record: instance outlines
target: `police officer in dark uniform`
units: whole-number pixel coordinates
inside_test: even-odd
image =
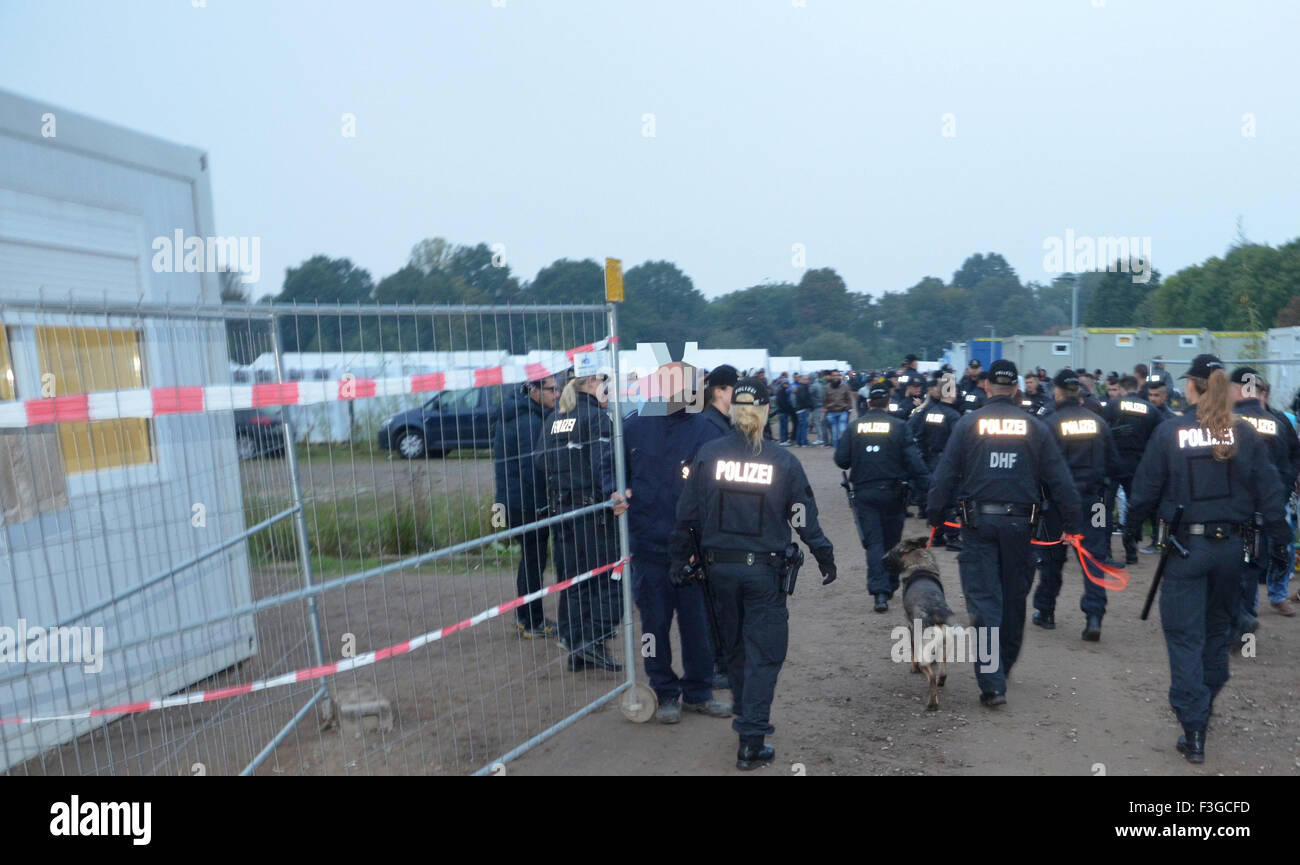
[[[1148,402],[1137,395],[1138,384],[1136,378],[1129,374],[1120,378],[1121,396],[1108,400],[1102,416],[1110,426],[1120,458],[1119,470],[1111,479],[1106,505],[1109,512],[1112,508],[1119,488],[1123,488],[1127,497],[1131,492],[1132,477],[1154,431],[1164,417]],[[1132,525],[1136,531],[1124,533],[1123,538],[1126,564],[1137,563],[1137,542],[1140,538],[1140,525],[1126,519],[1125,526]]]
[[[912,415],[908,424],[910,433],[917,444],[928,471],[933,474],[954,427],[962,415],[954,408],[957,392],[952,373],[948,372],[930,381],[930,399]],[[947,526],[940,526],[935,533],[932,546],[945,547],[954,552],[961,550],[957,530]],[[946,522],[956,522],[957,518],[950,502],[944,513]],[[920,518],[927,519],[926,502],[928,495],[927,488],[922,499]]]
[[[907,509],[909,491],[903,480],[909,478],[923,489],[929,486],[929,472],[904,422],[886,412],[889,396],[886,386],[882,383],[872,387],[868,399],[868,410],[853,423],[837,445],[833,459],[838,467],[849,470],[853,504],[853,514],[866,555],[867,569],[867,589],[875,598],[875,612],[887,612],[888,602],[897,588],[896,578],[887,573],[883,563],[884,555],[900,541]]]
[[[1151,514],[1169,522],[1180,505],[1184,508],[1178,538],[1189,554],[1168,556],[1158,601],[1171,670],[1170,702],[1184,729],[1176,747],[1192,763],[1204,762],[1206,729],[1216,695],[1229,678],[1230,630],[1240,606],[1244,532],[1251,527],[1255,513],[1262,514],[1264,532],[1280,552],[1290,540],[1290,528],[1285,519],[1281,483],[1262,439],[1248,420],[1233,417],[1229,380],[1221,361],[1211,354],[1197,355],[1187,373],[1189,410],[1184,416],[1159,426],[1134,475],[1128,524],[1135,526]]]
[[[1036,374],[1031,372],[1025,375],[1025,390],[1020,396],[1020,405],[1030,414],[1037,415],[1040,408],[1052,401],[1045,390],[1046,384],[1045,380],[1039,378]]]
[[[901,420],[906,422],[914,411],[925,401],[922,394],[923,378],[918,372],[906,372],[907,381],[900,385],[898,397],[890,403],[889,413]]]
[[[1251,424],[1264,442],[1278,476],[1283,502],[1289,497],[1295,476],[1291,461],[1291,451],[1285,436],[1289,429],[1280,425],[1277,419],[1262,403],[1260,397],[1260,383],[1262,379],[1254,368],[1242,366],[1232,371],[1230,381],[1235,413]],[[1269,561],[1265,550],[1244,569],[1242,581],[1242,602],[1233,636],[1237,638],[1244,632],[1254,632],[1258,627],[1258,585],[1266,580]]]
[[[976,376],[977,385],[967,390],[956,405],[963,414],[975,411],[983,407],[986,401],[985,383],[989,380],[989,373],[981,370]]]
[[[680,499],[670,546],[673,574],[684,575],[694,554],[690,532],[698,532],[732,688],[733,706],[737,716],[731,724],[741,738],[736,767],[749,770],[772,762],[775,750],[763,740],[775,731],[769,719],[774,689],[788,646],[787,595],[780,582],[792,525],[817,560],[826,585],[837,577],[832,545],[820,529],[813,491],[797,458],[762,438],[762,426],[766,424],[769,398],[765,385],[748,377],[739,381],[732,394],[732,434],[703,445],[690,467],[686,487]]]
[[[608,378],[597,366],[596,354],[575,355],[575,376],[565,386],[555,411],[547,416],[534,451],[534,462],[544,469],[551,513],[557,516],[607,501],[615,490],[612,444],[613,422],[606,410]],[[557,620],[558,642],[569,651],[569,670],[592,668],[620,671],[623,665],[608,654],[605,641],[614,635],[621,619],[621,583],[605,572],[565,590],[560,599]],[[556,523],[554,557],[558,582],[617,561],[618,549],[615,518],[608,508]]]
[[[1110,528],[1104,509],[1105,479],[1116,471],[1119,460],[1108,425],[1094,413],[1083,407],[1080,380],[1074,370],[1060,370],[1053,379],[1055,409],[1046,422],[1054,437],[1070,470],[1084,513],[1083,545],[1099,561],[1105,561],[1110,541]],[[1064,543],[1042,549],[1040,577],[1033,599],[1033,623],[1048,630],[1055,628],[1054,614],[1056,601],[1062,586],[1062,573],[1070,550]],[[1087,619],[1081,638],[1088,641],[1100,641],[1102,620],[1106,609],[1106,590],[1085,577],[1080,607]],[[1044,514],[1045,538],[1056,539],[1062,535],[1061,518],[1055,509],[1049,507]]]
[[[994,670],[976,661],[976,676],[984,706],[1004,705],[1008,673],[1017,659],[1023,639],[1026,598],[1032,581],[1031,533],[1044,488],[1060,514],[1064,531],[1079,535],[1083,523],[1079,497],[1067,466],[1050,431],[1042,421],[1028,415],[1011,399],[1016,391],[1017,371],[1013,362],[1001,358],[989,365],[990,399],[982,409],[966,413],[957,424],[934,475],[928,502],[929,523],[936,526],[942,522],[944,505],[955,497],[962,505],[963,520],[962,549],[958,556],[962,588],[975,628],[998,628],[999,661]]]
[[[621,498],[613,513],[627,509],[632,563],[632,585],[644,635],[651,635],[652,651],[643,652],[647,677],[659,703],[655,716],[661,723],[678,724],[683,709],[715,717],[730,717],[731,705],[713,699],[714,656],[702,586],[697,580],[676,586],[669,578],[669,538],[675,523],[675,512],[690,461],[702,444],[729,432],[729,422],[723,412],[729,404],[731,390],[738,378],[735,368],[725,364],[710,371],[704,393],[708,405],[699,413],[688,411],[697,373],[689,364],[672,363],[657,370],[661,396],[628,419],[623,430],[629,482],[624,509]],[[673,669],[670,630],[675,616],[681,641],[683,674],[679,677]]]

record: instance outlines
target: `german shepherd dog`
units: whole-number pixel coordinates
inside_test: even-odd
[[[913,646],[912,672],[924,672],[929,686],[928,710],[936,710],[939,705],[938,689],[945,684],[947,671],[945,648],[948,628],[957,618],[946,601],[938,563],[927,544],[926,536],[903,540],[886,554],[883,563],[889,575],[898,577],[903,591],[902,600],[910,631],[914,622],[919,619],[923,634],[925,628],[941,628],[937,658],[917,657]],[[938,660],[938,671],[933,670],[931,661]]]

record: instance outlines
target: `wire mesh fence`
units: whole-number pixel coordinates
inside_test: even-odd
[[[556,498],[561,464],[538,443],[579,357],[598,363],[616,381],[616,315],[608,307],[291,307],[272,305],[182,309],[46,303],[0,308],[0,499],[0,758],[7,774],[410,774],[482,771],[632,687],[629,601],[621,588],[626,542],[606,500],[623,468],[618,388],[605,387],[612,434],[587,443],[605,476],[600,495]],[[612,627],[593,635],[577,625],[592,610]]]

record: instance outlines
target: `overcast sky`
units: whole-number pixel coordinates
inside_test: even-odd
[[[0,88],[209,151],[218,232],[261,237],[261,294],[278,291],[285,269],[316,253],[350,258],[378,279],[400,267],[417,240],[438,235],[457,243],[503,243],[510,266],[524,279],[558,257],[675,261],[709,297],[764,281],[798,280],[794,244],[804,244],[807,267],[834,266],[854,291],[902,290],[928,274],[947,278],[973,252],[1001,251],[1024,278],[1046,281],[1044,242],[1064,235],[1149,237],[1155,266],[1166,274],[1226,250],[1240,217],[1250,240],[1278,244],[1300,234],[1299,3],[1179,0],[958,0],[928,3],[857,0],[458,0],[335,2],[284,0],[0,0]],[[344,136],[344,114],[355,115],[355,137]]]

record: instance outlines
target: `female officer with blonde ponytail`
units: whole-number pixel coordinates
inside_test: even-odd
[[[607,501],[615,488],[612,443],[612,420],[606,410],[608,379],[598,368],[595,354],[575,355],[575,376],[564,386],[555,411],[546,417],[534,453],[534,463],[545,471],[547,502],[555,516]],[[623,666],[608,653],[605,641],[613,636],[621,619],[621,584],[606,571],[564,591],[559,600],[557,620],[558,640],[570,651],[569,670],[594,668],[618,671]],[[616,561],[618,557],[616,526],[610,510],[600,510],[555,524],[554,560],[558,582]]]
[[[1176,746],[1189,762],[1203,763],[1206,731],[1214,699],[1229,677],[1230,630],[1237,618],[1243,562],[1243,533],[1251,528],[1254,514],[1263,514],[1265,532],[1278,543],[1274,549],[1284,551],[1291,537],[1283,506],[1282,488],[1264,442],[1249,423],[1233,413],[1229,381],[1222,362],[1212,354],[1197,355],[1187,373],[1189,412],[1158,425],[1135,473],[1126,524],[1139,527],[1154,511],[1166,524],[1181,505],[1184,509],[1177,537],[1190,556],[1168,555],[1160,595],[1160,611],[1171,671],[1170,701],[1185,731]]]
[[[734,713],[733,728],[740,736],[737,768],[754,769],[773,761],[774,748],[764,745],[764,737],[775,732],[769,719],[776,681],[786,656],[788,640],[787,590],[781,584],[781,570],[793,527],[816,558],[826,585],[836,578],[832,545],[819,528],[815,499],[799,460],[763,436],[768,418],[769,395],[765,384],[757,378],[744,378],[734,386],[729,413],[733,431],[702,446],[689,466],[686,485],[677,504],[676,523],[669,545],[671,579],[680,580],[695,554],[690,532],[697,532],[720,636],[720,647],[731,685]]]

